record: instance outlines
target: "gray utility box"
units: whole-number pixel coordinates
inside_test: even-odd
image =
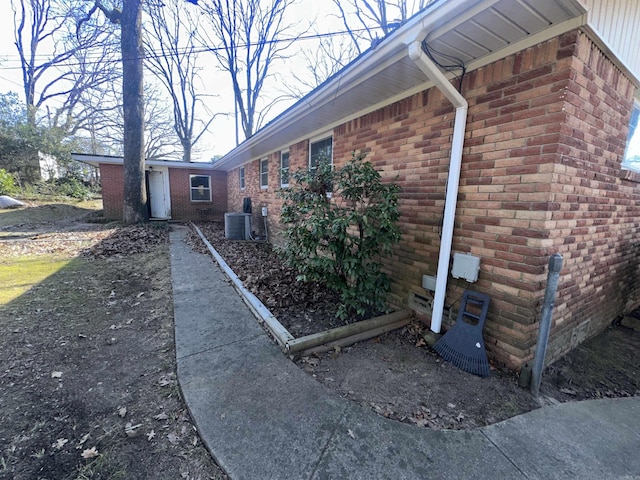
[[[469,254],[454,253],[453,264],[451,273],[454,278],[462,278],[468,282],[472,283],[477,281],[480,268],[480,258]]]

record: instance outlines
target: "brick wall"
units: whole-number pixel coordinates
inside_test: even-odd
[[[227,210],[227,173],[222,171],[191,169],[179,169],[169,168],[169,176],[171,199],[171,216],[173,220],[185,221],[190,220],[222,220],[224,214]],[[122,219],[124,195],[124,173],[122,165],[101,164],[100,169],[104,214],[105,218],[117,220]],[[198,202],[192,203],[190,199],[190,184],[189,175],[211,175],[212,197],[212,202]]]
[[[638,283],[638,250],[633,243],[639,231],[638,206],[640,188],[620,170],[634,87],[587,37],[576,30],[466,74],[462,93],[470,103],[455,224],[453,252],[468,252],[482,258],[479,282],[472,284],[450,278],[446,305],[452,307],[445,326],[453,321],[464,288],[487,292],[492,299],[485,331],[487,350],[496,362],[515,369],[533,355],[546,282],[548,256],[556,252],[563,254],[564,262],[547,360],[551,361],[640,302]],[[395,305],[413,305],[419,312],[429,308],[430,294],[421,288],[422,274],[436,274],[454,115],[453,108],[436,89],[429,89],[342,125],[334,129],[334,162],[338,167],[350,158],[352,150],[368,152],[368,158],[387,180],[395,179],[403,189],[400,198],[402,240],[385,264],[393,279],[391,299]],[[270,224],[275,231],[279,204],[272,185],[278,186],[279,152],[269,157],[269,189],[258,190],[258,161],[246,164],[246,192],[238,192],[238,170],[229,175],[230,207],[239,209],[243,196],[252,196],[253,202],[270,206]],[[308,141],[291,147],[291,169],[307,167]]]
[[[571,80],[566,87],[564,107],[567,119],[560,128],[556,154],[558,158],[554,173],[555,184],[551,201],[560,207],[551,212],[549,223],[549,247],[563,254],[565,260],[550,347],[551,358],[562,355],[586,338],[600,331],[618,316],[628,312],[640,303],[639,265],[640,255],[637,239],[640,231],[640,189],[637,180],[621,171],[620,164],[625,147],[635,88],[631,81],[606,58],[605,54],[582,33],[574,32],[561,38],[560,51],[571,72]]]
[[[240,191],[240,167],[229,172],[227,186],[229,193],[229,212],[242,212],[244,198],[251,198],[252,206],[252,227],[255,232],[262,235],[264,231],[264,221],[261,215],[261,207],[267,207],[268,211],[267,224],[268,232],[272,241],[278,241],[280,230],[279,215],[283,201],[278,196],[278,191],[281,187],[280,172],[280,151],[271,153],[268,157],[268,188],[260,188],[259,168],[260,160],[255,160],[244,165],[245,171],[245,189]],[[304,141],[289,147],[289,163],[290,173],[303,168],[308,168],[308,141]]]
[[[104,218],[114,220],[122,219],[123,212],[124,190],[124,176],[123,167],[118,165],[100,164],[100,178],[102,193]]]
[[[552,216],[562,208],[553,195],[557,189],[555,169],[560,159],[557,149],[560,128],[569,119],[564,107],[567,88],[571,81],[570,63],[562,49],[563,38],[556,38],[469,73],[464,84],[464,93],[469,102],[469,110],[453,251],[467,252],[481,257],[481,273],[478,283],[470,287],[491,295],[491,306],[485,330],[485,338],[490,355],[498,362],[514,368],[532,355],[537,339],[538,324],[546,280],[548,257],[555,252],[550,237],[558,225],[553,223]],[[466,285],[463,281],[452,282],[451,294],[458,296]]]
[[[171,211],[172,219],[184,221],[189,220],[216,220],[221,221],[227,209],[227,172],[210,170],[190,169],[181,169],[169,168],[169,176],[171,196]],[[190,195],[190,175],[211,175],[212,202],[192,202]]]

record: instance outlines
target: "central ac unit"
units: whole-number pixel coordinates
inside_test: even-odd
[[[225,213],[224,217],[225,221],[225,238],[232,240],[251,240],[251,213]]]

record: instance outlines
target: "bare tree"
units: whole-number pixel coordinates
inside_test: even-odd
[[[300,75],[295,71],[290,72],[295,82],[285,81],[285,86],[290,95],[295,98],[300,98],[318,86],[337,73],[357,56],[358,52],[350,38],[342,36],[323,36],[320,32],[315,32],[319,39],[318,43],[309,49],[302,50],[300,54],[306,63],[306,75]]]
[[[143,59],[144,53],[141,30],[142,0],[123,0],[123,7],[121,19],[121,44],[123,80],[123,113],[125,129],[123,146],[124,156],[124,199],[123,220],[127,223],[138,223],[148,220],[148,212],[146,207],[147,199],[144,170],[144,116],[143,77]]]
[[[348,32],[354,46],[359,54],[385,37],[398,27],[405,23],[411,16],[438,0],[395,0],[391,1],[379,0],[332,0],[339,11],[345,28]]]
[[[197,91],[196,84],[199,80],[198,51],[195,40],[195,33],[198,26],[197,17],[192,16],[189,8],[183,0],[165,0],[165,2],[152,2],[148,4],[149,19],[146,38],[146,65],[164,86],[172,101],[174,128],[183,150],[182,161],[191,162],[193,147],[201,138],[217,115],[207,113],[205,121],[199,121],[196,115],[196,110],[207,110],[202,100],[203,94]]]
[[[210,26],[211,35],[206,27],[199,30],[204,43],[216,57],[224,71],[229,72],[232,82],[236,113],[236,143],[240,143],[237,124],[239,116],[244,138],[249,138],[262,124],[273,106],[286,97],[282,96],[266,100],[261,94],[266,82],[272,77],[271,70],[274,63],[285,58],[285,51],[296,39],[292,37],[286,38],[291,26],[284,23],[285,10],[296,0],[203,0],[201,5]]]
[[[59,105],[54,112],[49,111],[48,119],[54,123],[49,126],[71,128],[71,118],[81,95],[89,89],[94,88],[109,79],[110,65],[113,42],[109,37],[109,29],[105,27],[104,22],[93,22],[91,29],[87,29],[83,35],[74,36],[73,25],[81,12],[74,7],[74,3],[66,0],[57,1],[49,0],[11,0],[14,17],[14,38],[21,64],[23,87],[29,125],[35,125],[38,117],[38,111],[53,100]],[[89,55],[92,61],[86,61]]]
[[[151,83],[145,83],[144,90],[145,159],[150,160],[182,160],[182,154],[174,128],[172,110],[164,95],[164,89]],[[124,124],[122,103],[118,101],[117,105],[107,105],[101,110],[96,110],[97,114],[92,120],[92,141],[90,145],[98,146],[103,145],[108,147],[110,155],[123,155]],[[113,93],[104,92],[106,97],[110,97],[122,89],[120,82],[112,84]],[[102,98],[95,98],[94,102],[102,103]]]
[[[77,35],[80,36],[83,24],[91,20],[98,9],[113,23],[121,24],[120,47],[122,58],[122,97],[124,124],[123,150],[124,156],[124,178],[123,221],[127,223],[138,223],[148,220],[147,201],[144,170],[144,126],[143,61],[144,53],[141,30],[142,0],[123,0],[122,9],[105,7],[100,0],[95,0],[93,6],[85,16],[77,22]]]
[[[177,138],[175,127],[175,113],[164,97],[160,95],[156,88],[145,86],[145,157],[149,160],[185,160],[184,153],[177,145],[183,142]],[[193,145],[189,146],[189,155],[193,150]]]
[[[60,129],[70,135],[75,135],[81,130],[87,131],[100,112],[112,110],[109,106],[116,97],[115,95],[107,96],[111,91],[110,87],[122,75],[117,58],[112,52],[96,55],[90,51],[78,50],[73,54],[73,65],[68,74],[73,86],[65,97],[60,99],[60,105],[51,113],[47,107],[47,116],[49,125]],[[95,97],[98,101],[93,104],[88,100]],[[113,50],[113,46],[109,46],[109,50]]]

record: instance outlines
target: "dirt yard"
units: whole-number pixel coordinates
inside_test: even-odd
[[[176,379],[171,286],[167,228],[121,227],[88,222],[96,215],[90,210],[67,205],[43,205],[21,210],[0,211],[0,271],[12,271],[13,278],[0,280],[0,292],[12,287],[12,299],[0,304],[0,449],[0,478],[16,480],[49,479],[226,479],[204,448],[181,398]]]
[[[407,327],[338,351],[295,359],[299,366],[330,389],[389,418],[437,429],[467,429],[494,423],[531,410],[545,404],[594,398],[640,395],[640,332],[621,326],[612,326],[600,335],[584,343],[570,354],[546,369],[541,388],[540,401],[536,401],[527,390],[518,387],[516,373],[493,368],[490,378],[480,378],[465,372],[444,361],[426,345],[422,335],[427,329],[417,321]],[[269,245],[225,240],[222,225],[214,223],[198,224],[209,240],[251,291],[258,296],[286,328],[296,337],[341,325],[334,317],[336,298],[319,285],[305,285],[295,281],[295,274],[282,266]],[[190,242],[194,248],[207,252],[198,236],[192,235]]]

